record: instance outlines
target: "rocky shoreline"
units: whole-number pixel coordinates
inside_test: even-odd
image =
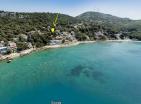
[[[39,48],[33,48],[26,50],[22,51],[19,53],[13,53],[8,55],[0,56],[0,61],[2,61],[8,59],[8,58],[13,59],[15,58],[24,56],[29,54],[35,51],[39,51],[49,49],[57,48],[61,48],[75,46],[81,44],[85,43],[83,44],[90,43],[94,43],[97,41],[75,41],[77,42],[72,42],[68,44],[54,45],[49,45]],[[126,40],[105,40],[108,42],[141,42],[141,41]]]
[[[15,58],[24,56],[29,54],[35,51],[39,51],[48,49],[59,48],[69,47],[78,45],[84,43],[93,43],[96,41],[84,41],[80,42],[76,41],[77,42],[72,42],[68,44],[54,45],[49,45],[39,48],[33,48],[26,50],[22,51],[19,53],[14,53],[7,55],[0,56],[0,61],[7,60],[8,58],[13,59]]]

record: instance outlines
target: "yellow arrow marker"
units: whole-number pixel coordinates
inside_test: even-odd
[[[51,28],[51,32],[54,33],[55,32],[55,28],[58,20],[58,13],[57,15],[54,22],[53,23],[53,27]]]
[[[51,28],[51,32],[54,33],[55,32],[55,28]]]

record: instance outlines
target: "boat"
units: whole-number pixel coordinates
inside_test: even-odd
[[[11,63],[11,62],[13,59],[9,57],[7,57],[6,61],[8,62],[6,63]]]

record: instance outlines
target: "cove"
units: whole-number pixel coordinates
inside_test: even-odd
[[[51,101],[59,101],[63,104],[141,104],[141,63],[141,43],[133,42],[95,42],[97,43],[82,44],[73,47],[53,49],[37,52],[25,57],[15,59],[10,63],[8,64],[4,62],[0,63],[0,104],[51,104]]]

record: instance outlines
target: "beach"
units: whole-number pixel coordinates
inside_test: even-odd
[[[15,58],[27,55],[33,52],[34,51],[39,51],[49,49],[57,48],[61,48],[75,46],[81,44],[94,43],[97,41],[74,41],[76,42],[71,42],[67,44],[55,45],[47,45],[43,47],[39,48],[33,48],[22,51],[19,53],[12,53],[8,55],[4,55],[0,56],[0,61],[5,60],[8,58],[14,59]],[[141,41],[132,40],[128,39],[124,39],[126,40],[106,40],[106,42],[141,42]]]
[[[93,43],[97,41],[80,41],[82,42],[78,41],[74,41],[76,42],[71,42],[67,44],[55,45],[49,45],[39,48],[33,48],[22,51],[19,53],[12,53],[8,55],[1,55],[0,57],[0,61],[5,60],[8,58],[12,59],[23,56],[27,55],[33,52],[33,51],[37,51],[49,49],[57,48],[61,48],[74,46],[84,43]]]

